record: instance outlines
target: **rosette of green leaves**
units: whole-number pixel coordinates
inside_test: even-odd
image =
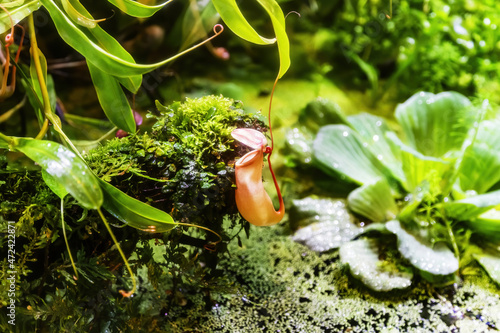
[[[377,227],[380,237],[396,237],[398,251],[423,277],[432,282],[446,283],[453,280],[453,274],[458,271],[460,257],[467,251],[468,235],[473,234],[471,239],[498,245],[500,237],[500,213],[495,208],[500,207],[500,191],[494,190],[500,179],[500,137],[498,112],[491,112],[484,118],[484,109],[475,108],[465,96],[454,92],[445,92],[438,94],[419,92],[396,108],[395,117],[399,125],[400,131],[392,130],[385,119],[365,113],[347,117],[340,123],[329,124],[319,128],[312,144],[312,163],[330,175],[360,185],[348,195],[348,207],[364,220],[383,223],[384,228]],[[492,260],[482,260],[481,265],[489,272],[493,272]],[[500,257],[499,253],[488,253],[489,257]],[[491,274],[492,278],[499,275]]]

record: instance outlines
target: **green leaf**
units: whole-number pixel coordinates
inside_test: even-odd
[[[153,232],[165,232],[177,226],[170,215],[131,197],[104,181],[99,179],[100,184],[103,191],[104,197],[103,207],[112,215],[124,223],[130,226],[144,231]]]
[[[136,127],[133,112],[123,90],[117,80],[112,76],[102,71],[91,63],[87,63],[100,103],[108,119],[117,127],[129,133],[133,133],[136,131]]]
[[[129,83],[120,82],[129,89],[133,87],[132,92],[136,92],[140,86],[142,80],[141,75],[157,68],[159,64],[147,65],[137,65],[132,57],[117,41],[98,26],[94,28],[90,29],[77,25],[65,14],[63,10],[50,0],[40,0],[49,13],[62,39],[69,45],[79,52],[89,61],[102,70],[110,74],[121,78],[121,80],[125,80]],[[83,6],[81,7],[74,5],[80,13],[90,16]]]
[[[89,29],[82,28],[89,34],[89,38],[96,40],[97,45],[104,49],[133,64],[135,64],[135,60],[121,45],[115,38],[111,36],[101,28],[98,26],[93,27],[95,28]],[[142,75],[137,74],[135,75],[131,75],[125,76],[115,75],[117,80],[128,90],[136,94],[142,83]],[[75,9],[88,17],[93,18],[90,14],[80,2],[75,2],[74,5]],[[109,70],[106,68],[101,68],[101,70],[105,71]],[[90,59],[91,62],[94,59]]]
[[[482,254],[484,255],[479,255],[475,256],[477,260],[480,264],[485,270],[491,278],[493,280],[498,284],[500,285],[500,257],[498,254],[494,256],[495,255],[489,254]]]
[[[442,242],[437,243],[433,246],[424,240],[419,239],[402,228],[399,221],[395,220],[386,223],[386,228],[398,237],[398,249],[403,257],[409,260],[411,264],[420,270],[435,275],[448,275],[458,270],[459,264],[452,251]]]
[[[470,106],[470,101],[464,96],[455,92],[443,92],[435,95],[427,92],[421,92],[414,95],[405,102],[396,108],[395,116],[403,130],[409,145],[424,155],[435,157],[440,157],[451,150],[460,149],[469,129],[473,123],[474,119],[474,113]]]
[[[42,177],[46,185],[61,199],[62,199],[69,193],[63,184],[57,181],[54,177],[49,174],[43,168],[42,171]]]
[[[333,199],[308,197],[300,200],[294,200],[290,209],[290,223],[294,226],[302,226],[296,232],[292,238],[295,241],[305,245],[314,251],[323,252],[338,247],[342,244],[354,238],[364,230],[354,223],[354,219],[346,207],[345,201]]]
[[[207,34],[220,19],[220,17],[211,1],[204,4],[195,1],[191,1],[182,20],[182,36],[181,38],[182,44],[180,48],[182,50],[186,48],[190,45],[201,39],[206,38]]]
[[[167,1],[161,4],[152,6],[146,5],[136,1],[130,0],[107,0],[112,4],[119,8],[123,12],[131,16],[141,18],[145,18],[150,17],[166,5],[172,1],[172,0]]]
[[[76,4],[81,6],[81,5],[78,0],[61,0],[61,3],[64,9],[70,18],[76,23],[82,26],[89,28],[95,28],[98,22],[98,21],[88,17],[81,13],[73,6],[72,2]]]
[[[449,179],[443,175],[452,169],[453,164],[449,162],[439,158],[424,155],[401,142],[394,132],[388,132],[386,135],[387,139],[391,141],[400,148],[400,156],[406,181],[405,186],[406,190],[410,192],[415,190],[423,181],[429,179],[429,177],[440,177],[444,180]]]
[[[314,133],[318,131],[320,127],[331,124],[341,124],[350,125],[342,112],[339,105],[327,99],[319,97],[313,101],[308,103],[299,115],[299,123]]]
[[[248,22],[244,16],[241,12],[235,0],[212,0],[212,2],[222,19],[233,32],[239,37],[255,44],[264,45],[268,44],[272,44],[276,42],[276,38],[269,39],[264,37],[260,36]]]
[[[473,196],[468,198],[456,201],[452,201],[444,203],[444,208],[446,212],[447,216],[455,219],[464,221],[476,217],[500,204],[500,190],[480,195]]]
[[[391,131],[384,119],[367,113],[362,113],[347,118],[348,121],[361,137],[363,141],[364,146],[371,151],[384,166],[390,171],[393,176],[403,184],[405,181],[405,176],[402,169],[402,164],[400,158],[400,152],[391,140],[386,140],[386,133]]]
[[[2,3],[3,6],[7,8],[14,25],[18,23],[23,19],[32,13],[40,8],[41,4],[39,0],[33,0],[31,1],[20,1],[8,3]],[[0,34],[3,34],[11,29],[11,20],[6,12],[0,9]],[[16,5],[15,7],[11,7],[12,4]]]
[[[382,222],[393,219],[395,218],[398,212],[398,208],[392,194],[389,184],[385,178],[381,178],[372,183],[365,184],[351,192],[347,198],[349,207],[353,211],[376,222]]]
[[[285,18],[281,9],[275,0],[256,0],[265,9],[271,20],[276,38],[268,39],[259,35],[247,21],[236,4],[236,0],[211,0],[219,13],[222,19],[235,34],[241,38],[253,43],[263,45],[277,42],[279,51],[280,63],[280,68],[278,76],[280,78],[284,75],[290,66],[289,47],[289,42],[285,27]]]
[[[487,211],[480,215],[475,219],[468,221],[467,224],[469,228],[491,241],[500,241],[500,211],[494,208]]]
[[[356,132],[350,128],[344,125],[327,125],[320,129],[313,144],[313,151],[315,159],[315,163],[326,172],[336,176],[340,173],[342,178],[346,177],[359,184],[371,183],[375,179],[384,178],[383,167],[374,155],[364,147],[362,140]]]
[[[89,209],[98,209],[102,204],[103,200],[103,196],[97,179],[85,163],[85,162],[68,149],[56,142],[37,140],[26,138],[14,138],[12,148],[23,153],[42,167],[55,181],[61,185],[83,206]]]
[[[461,189],[465,191],[469,190],[473,190],[479,193],[484,193],[496,183],[500,180],[500,120],[489,120],[487,121],[482,121],[479,125],[476,136],[473,141],[472,145],[467,147],[461,163],[459,167],[459,179]]]
[[[386,260],[380,260],[380,246],[378,241],[374,239],[368,239],[364,238],[346,243],[341,246],[339,252],[341,262],[348,265],[351,273],[354,277],[358,279],[371,289],[380,292],[384,292],[396,289],[404,289],[410,287],[413,277],[413,272],[409,267],[405,270],[398,269],[403,266],[398,262],[393,263]]]

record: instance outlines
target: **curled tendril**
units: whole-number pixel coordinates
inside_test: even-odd
[[[215,24],[213,28],[213,33],[214,31],[215,36],[210,37],[212,38],[219,35],[220,34],[224,31],[224,26],[220,24]]]

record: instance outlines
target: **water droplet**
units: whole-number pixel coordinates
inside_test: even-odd
[[[486,25],[490,25],[491,24],[491,20],[488,18],[484,18],[483,23]]]
[[[379,154],[378,156],[377,154],[377,159],[381,161],[382,159],[383,161],[383,156]]]
[[[376,122],[376,126],[379,127],[382,125],[382,120],[381,122],[380,120]]]
[[[342,135],[345,137],[346,137],[350,134],[346,131],[344,131]]]

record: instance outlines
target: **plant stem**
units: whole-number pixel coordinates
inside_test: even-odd
[[[133,287],[131,288],[133,289],[128,292],[121,290],[119,291],[122,296],[126,297],[130,297],[136,290],[136,281],[135,276],[132,271],[127,259],[108,223],[102,212],[100,208],[97,209],[97,210],[113,241],[116,246],[118,251],[120,254],[129,273],[132,280]]]
[[[74,270],[76,279],[78,279],[78,274],[74,260],[72,256],[67,237],[66,232],[64,218],[64,201],[65,200],[61,199],[61,208],[60,206],[61,214],[61,219],[63,234],[67,249],[71,263],[72,266]]]
[[[30,14],[28,18],[29,31],[31,44],[31,52],[39,82],[43,100],[43,104],[44,113],[47,118],[52,121],[50,116],[52,116],[52,111],[50,108],[50,100],[46,85],[45,78],[41,65],[39,51],[37,43],[36,36],[33,14]]]

